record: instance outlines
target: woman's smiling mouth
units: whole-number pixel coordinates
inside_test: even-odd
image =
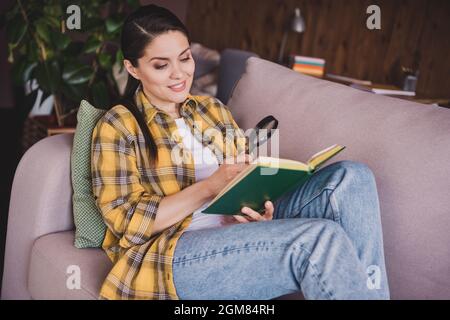
[[[180,92],[184,90],[186,86],[186,80],[178,84],[171,86],[169,86],[170,89],[176,92]]]

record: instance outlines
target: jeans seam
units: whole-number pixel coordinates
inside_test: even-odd
[[[305,203],[301,205],[300,211],[306,206],[309,204],[318,197],[326,190],[330,190],[334,191],[334,188],[336,187],[331,186],[327,186],[318,191],[309,199]]]
[[[331,197],[333,196],[336,186],[326,186],[315,194],[307,201],[305,203],[301,205],[299,212],[300,212],[308,205],[313,201],[319,197],[324,191],[330,190],[331,192],[328,202],[329,202],[332,210],[333,217],[333,221],[340,223],[340,218],[339,211],[334,209],[333,204],[331,201]]]
[[[326,294],[330,300],[335,300],[334,296],[326,287],[326,282],[322,280],[318,277],[318,273],[317,268],[314,263],[311,262],[309,258],[308,257],[308,262],[311,267],[312,271],[312,277],[316,279],[317,282],[320,287],[322,292]]]
[[[246,247],[242,247],[225,250],[219,251],[210,254],[197,257],[178,261],[173,261],[173,265],[179,264],[185,262],[194,261],[202,259],[207,258],[221,254],[240,250],[247,249],[261,248],[265,246],[248,246]],[[284,249],[290,245],[276,245],[278,246],[273,246],[268,248],[277,249]],[[309,255],[311,255],[311,252],[307,249],[302,246],[301,246],[297,247],[300,249],[300,250],[305,252]],[[297,248],[295,245],[294,248],[295,249]]]
[[[333,215],[334,221],[338,223],[342,226],[341,219],[341,217],[337,202],[336,198],[334,194],[335,188],[331,193],[329,197],[329,201],[330,205]]]
[[[310,259],[311,255],[311,251],[302,246],[295,246],[295,245],[291,248],[295,251],[296,250],[304,251],[308,256],[298,269],[300,270],[304,269],[304,273],[301,277],[299,285],[301,291],[301,283],[303,280],[305,275],[306,269],[304,266],[307,263],[311,268],[312,272],[312,276],[316,281],[324,294],[326,294],[329,299],[335,299],[333,293],[326,289],[326,282],[322,280],[318,277],[318,270],[314,263]],[[188,262],[195,261],[227,252],[230,252],[244,249],[253,248],[251,249],[263,247],[265,246],[251,246],[249,247],[243,247],[226,250],[219,251],[213,254],[182,260],[176,262],[174,261],[172,262],[173,266]],[[269,247],[272,249],[285,249],[290,246],[287,244],[285,245],[280,245]]]

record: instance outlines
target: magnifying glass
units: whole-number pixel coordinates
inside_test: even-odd
[[[271,138],[272,134],[272,129],[277,129],[278,125],[278,120],[274,116],[270,115],[265,117],[260,121],[256,125],[254,129],[247,138],[246,145],[246,153],[249,154],[256,148],[257,148],[266,142]],[[265,131],[261,133],[259,131],[265,128]]]

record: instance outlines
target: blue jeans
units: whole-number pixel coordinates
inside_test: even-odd
[[[185,232],[178,241],[173,260],[173,273],[175,288],[180,299],[203,299],[207,300],[224,299],[270,299],[301,291],[306,299],[389,299],[388,281],[385,267],[378,197],[374,175],[366,165],[350,161],[340,161],[327,166],[314,173],[304,185],[289,192],[275,202],[274,220],[269,221],[253,222],[216,228]]]

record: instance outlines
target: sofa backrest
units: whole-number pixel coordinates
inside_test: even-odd
[[[420,104],[404,100],[363,92],[347,86],[300,74],[277,64],[257,58],[248,58],[246,72],[236,86],[228,105],[238,125],[244,129],[253,128],[262,117],[271,114],[279,120],[280,138],[280,156],[305,161],[314,153],[335,143],[346,145],[346,149],[329,163],[345,159],[366,163],[375,174],[380,198],[386,260],[392,298],[402,299],[415,298],[450,298],[450,164],[450,110],[436,106]]]
[[[243,73],[245,72],[246,62],[249,57],[257,57],[256,53],[236,49],[226,48],[221,53],[219,69],[218,85],[218,89],[216,97],[226,105],[233,89]]]

